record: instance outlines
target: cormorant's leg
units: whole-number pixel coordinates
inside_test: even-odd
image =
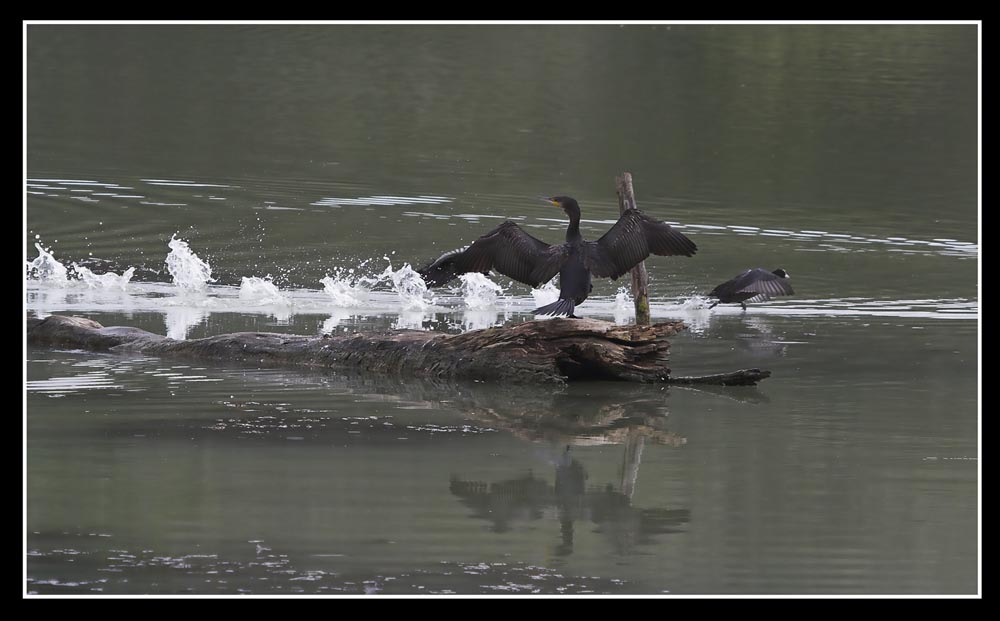
[[[573,314],[571,314],[566,317],[568,318],[575,319],[579,319],[582,317],[579,317]]]
[[[742,310],[745,311],[747,310],[745,303],[741,302]]]

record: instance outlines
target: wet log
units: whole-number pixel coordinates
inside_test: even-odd
[[[751,369],[745,369],[734,372],[701,376],[681,377],[673,377],[669,380],[671,384],[686,385],[700,385],[743,386],[755,385],[760,381],[767,378],[771,375],[770,371],[755,368]]]
[[[558,319],[534,321],[453,335],[413,330],[333,336],[303,336],[275,333],[243,332],[179,341],[132,327],[107,327],[86,318],[54,315],[41,319],[28,319],[27,342],[38,346],[204,359],[272,367],[292,366],[326,369],[350,369],[370,374],[506,382],[538,382],[561,383],[578,380],[611,380],[654,383],[671,382],[668,364],[669,338],[687,327],[681,322],[662,323],[651,326],[621,326],[593,319]]]

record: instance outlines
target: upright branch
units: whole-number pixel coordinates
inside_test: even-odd
[[[648,294],[648,274],[643,260],[630,270],[631,288],[635,306],[635,323],[639,326],[647,326],[651,324]],[[624,213],[628,209],[637,208],[634,193],[631,173],[625,172],[616,177],[616,189],[619,203],[620,213]]]

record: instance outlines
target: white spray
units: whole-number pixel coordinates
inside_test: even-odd
[[[503,294],[503,288],[482,274],[475,272],[460,275],[463,297],[468,309],[476,311],[495,308],[499,296]]]
[[[35,246],[39,253],[38,257],[32,261],[27,263],[27,276],[47,284],[58,285],[64,285],[68,284],[68,276],[67,269],[36,241]]]
[[[120,275],[110,272],[102,274],[96,274],[89,269],[74,263],[72,266],[80,282],[89,288],[94,289],[118,290],[125,291],[136,269],[132,266]]]
[[[613,312],[615,323],[619,325],[627,324],[633,321],[635,316],[635,310],[634,301],[627,286],[623,286],[618,289],[615,298],[615,306]]]
[[[212,268],[193,252],[184,240],[176,239],[173,235],[168,245],[171,250],[165,260],[167,268],[173,279],[175,284],[185,290],[198,291],[205,289],[207,283],[215,281],[211,276]]]
[[[280,292],[276,285],[273,284],[270,275],[264,278],[254,277],[242,277],[239,295],[241,301],[248,302],[259,305],[270,305],[291,306],[292,302],[288,297]]]
[[[559,298],[560,289],[555,285],[554,280],[549,282],[537,289],[532,289],[531,293],[535,301],[536,308],[556,302]]]

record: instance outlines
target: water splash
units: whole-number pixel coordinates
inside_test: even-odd
[[[286,295],[282,294],[279,290],[273,283],[270,276],[264,278],[254,277],[242,277],[240,286],[239,297],[241,301],[253,303],[259,305],[272,305],[291,306],[292,302]]]
[[[72,266],[79,282],[92,289],[117,290],[125,291],[135,271],[135,267],[130,267],[120,275],[110,272],[102,274],[96,274],[89,269],[74,263]]]
[[[427,299],[428,290],[426,284],[420,275],[406,263],[401,269],[393,271],[391,264],[379,275],[379,280],[388,280],[398,297],[404,311],[424,311],[435,303],[433,298]]]
[[[619,325],[631,323],[635,317],[635,310],[634,301],[628,286],[622,286],[617,291],[615,297],[615,303],[613,311],[614,318],[614,322]]]
[[[683,320],[688,327],[688,331],[693,334],[702,334],[710,327],[713,314],[709,307],[714,299],[698,294],[693,294],[689,297],[684,298],[670,308],[668,316]]]
[[[712,298],[696,294],[695,294],[690,297],[683,300],[679,305],[680,310],[689,311],[709,310],[712,303],[716,301]]]
[[[546,305],[556,302],[559,298],[559,289],[554,283],[554,281],[550,281],[538,289],[532,289],[531,294],[534,299],[536,307],[540,307]]]
[[[168,271],[171,275],[175,284],[180,287],[187,290],[203,290],[209,282],[215,282],[211,275],[212,270],[209,264],[200,259],[190,248],[187,242],[172,236],[168,245],[171,250],[165,261]]]
[[[462,283],[462,292],[465,303],[468,309],[475,311],[495,308],[498,298],[504,291],[502,287],[480,273],[472,272],[460,275]]]
[[[420,275],[408,263],[398,270],[394,270],[388,257],[382,258],[390,263],[382,272],[372,277],[355,275],[354,269],[338,272],[333,276],[326,276],[320,281],[324,286],[324,291],[337,307],[356,307],[366,305],[370,300],[370,294],[373,289],[380,286],[386,286],[396,293],[403,311],[424,311],[435,303],[435,299],[430,297],[425,283]]]
[[[46,285],[60,287],[68,287],[82,285],[90,289],[107,290],[125,290],[135,271],[135,267],[130,267],[121,275],[111,272],[96,274],[88,268],[73,262],[69,270],[37,242],[35,246],[39,253],[38,257],[32,261],[26,263],[26,275],[29,280],[35,280]]]
[[[331,299],[334,307],[348,308],[362,306],[368,302],[369,294],[368,281],[373,279],[364,278],[354,279],[354,269],[349,269],[346,274],[339,272],[332,276],[327,276],[320,280],[324,287],[324,291]]]
[[[30,279],[36,279],[46,284],[59,285],[66,285],[69,281],[67,268],[55,259],[53,255],[36,242],[35,247],[39,253],[38,257],[30,262],[26,262],[27,276]]]

